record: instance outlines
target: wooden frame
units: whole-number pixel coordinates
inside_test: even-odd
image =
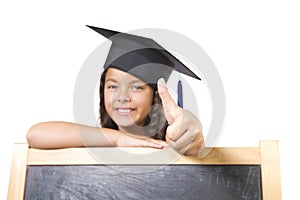
[[[14,146],[11,167],[11,171],[8,195],[8,200],[19,200],[23,199],[25,187],[27,165],[78,165],[99,164],[103,164],[92,156],[89,150],[96,150],[106,155],[115,155],[119,149],[131,153],[126,157],[117,157],[117,162],[113,161],[109,164],[140,164],[144,163],[149,164],[160,164],[164,163],[164,156],[156,157],[143,156],[150,153],[162,151],[160,150],[149,148],[71,148],[51,150],[44,150],[28,148],[28,144],[15,144]],[[220,147],[212,148],[209,154],[204,158],[200,159],[196,157],[186,156],[181,156],[172,164],[226,165],[261,165],[262,193],[263,200],[281,200],[281,185],[279,161],[279,156],[278,141],[260,141],[260,147]],[[171,154],[169,152],[161,154]],[[135,159],[138,155],[139,159]]]

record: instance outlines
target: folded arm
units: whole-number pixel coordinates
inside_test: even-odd
[[[54,121],[50,122],[44,122],[36,124],[30,128],[27,134],[27,140],[30,147],[37,148],[46,149],[57,148],[80,147],[86,146],[87,147],[98,147],[121,146],[137,146],[158,148],[162,148],[166,146],[166,143],[160,140],[155,140],[150,138],[138,136],[134,136],[133,134],[123,133],[117,130],[106,128],[93,127],[89,126],[83,125],[67,122],[61,122]]]

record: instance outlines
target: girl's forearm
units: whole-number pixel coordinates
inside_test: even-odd
[[[116,146],[116,142],[120,134],[120,132],[116,130],[105,128],[93,127],[66,122],[43,122],[35,125],[31,127],[27,134],[27,140],[30,147],[39,148],[57,148],[80,147],[85,146],[89,147],[98,146]]]

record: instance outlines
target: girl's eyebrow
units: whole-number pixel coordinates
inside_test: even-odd
[[[104,82],[109,82],[109,81],[117,83],[118,82],[114,79],[110,78],[108,79]]]
[[[132,84],[137,83],[146,84],[142,81],[137,79],[129,82]]]
[[[128,83],[132,84],[137,83],[146,84],[142,81],[137,79],[135,80],[133,80]],[[115,83],[119,82],[118,81],[112,78],[108,78],[105,82],[109,82],[110,81]]]

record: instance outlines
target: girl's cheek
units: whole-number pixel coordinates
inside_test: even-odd
[[[149,95],[146,93],[142,93],[140,94],[136,94],[132,96],[132,100],[138,104],[145,106],[150,103],[151,103],[149,99],[151,99],[151,95]]]
[[[111,108],[112,107],[113,99],[113,94],[112,94],[108,92],[106,92],[104,98],[105,105],[106,109]]]

